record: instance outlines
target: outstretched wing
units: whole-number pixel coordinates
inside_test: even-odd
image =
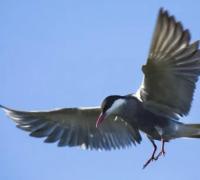
[[[40,112],[33,112],[17,111],[6,107],[0,106],[5,111],[8,116],[16,122],[18,127],[26,131],[29,131],[31,136],[38,137],[46,137],[45,142],[50,143],[58,141],[58,146],[80,146],[86,149],[103,149],[107,150],[126,147],[141,141],[141,137],[138,130],[132,128],[125,122],[119,118],[109,118],[98,128],[95,127],[95,122],[97,118],[100,113],[100,107],[88,108],[67,108],[50,111]]]
[[[196,83],[200,74],[200,52],[198,49],[199,45],[199,41],[190,44],[190,34],[188,30],[183,29],[182,24],[176,21],[174,17],[169,15],[167,11],[160,9],[154,34],[147,62],[147,64],[142,67],[144,74],[144,79],[142,84],[140,88],[137,93],[148,109],[157,113],[175,118],[177,118],[177,115],[184,116],[182,115],[187,115],[190,109],[194,91]]]

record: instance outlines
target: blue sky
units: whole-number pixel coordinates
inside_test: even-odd
[[[136,91],[140,84],[142,78],[141,65],[145,63],[159,7],[164,7],[182,21],[185,27],[189,28],[192,34],[192,40],[200,39],[200,24],[199,1],[186,1],[178,0],[174,2],[170,1],[123,1],[105,0],[101,1],[77,0],[72,1],[62,0],[55,1],[49,0],[38,1],[28,0],[1,0],[0,9],[0,103],[17,109],[28,110],[44,110],[58,107],[85,106],[99,105],[103,98],[111,94],[127,94]],[[186,180],[199,177],[200,141],[196,140],[181,139],[170,142],[166,146],[167,153],[165,157],[152,164],[146,169],[142,171],[142,166],[152,151],[152,147],[144,135],[142,144],[129,149],[107,152],[85,151],[78,148],[57,148],[56,144],[44,144],[41,139],[29,137],[27,133],[16,128],[13,122],[6,117],[4,113],[0,111],[0,135],[1,139],[0,148],[0,179],[9,180],[19,179],[40,180],[70,179],[77,180],[83,179],[92,180],[112,179],[119,180],[132,180],[179,179]],[[183,119],[184,122],[200,122],[199,114],[200,100],[200,83],[197,83],[198,88],[195,94],[192,109],[188,117]]]

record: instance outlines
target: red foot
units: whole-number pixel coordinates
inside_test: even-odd
[[[164,150],[161,150],[159,154],[155,157],[155,160],[158,160],[160,156],[165,156],[165,154],[166,154]]]
[[[150,140],[152,143],[154,147],[154,150],[150,159],[148,159],[148,161],[143,165],[143,169],[147,167],[152,161],[155,161],[159,159],[159,157],[163,155],[164,157],[165,155],[165,151],[164,147],[165,141],[164,140],[160,140],[162,141],[162,145],[161,150],[157,156],[155,158],[155,152],[156,154],[157,147],[153,140]]]

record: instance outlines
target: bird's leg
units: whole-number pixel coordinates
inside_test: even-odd
[[[147,167],[150,162],[154,160],[158,160],[155,158],[155,152],[156,154],[157,147],[154,141],[153,140],[149,138],[149,139],[152,144],[154,148],[153,152],[151,156],[143,166],[143,169]]]
[[[161,150],[157,156],[155,158],[156,161],[162,154],[164,157],[165,153],[165,147],[164,149],[165,142],[162,138],[161,140],[162,144]]]

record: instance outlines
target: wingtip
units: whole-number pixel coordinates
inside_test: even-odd
[[[164,7],[160,7],[159,12],[159,14],[166,15],[168,15],[168,12]]]
[[[163,7],[162,6],[159,10],[158,16],[159,15],[161,17],[166,17],[164,18],[170,19],[175,22],[176,20],[174,16],[170,14],[170,12],[166,9]]]
[[[0,104],[0,109],[2,109],[5,113],[6,111],[6,113],[10,111],[10,110],[12,110],[7,107]]]
[[[159,8],[159,12],[161,15],[164,11],[164,8],[162,7]]]
[[[4,106],[0,104],[0,108],[5,109],[5,107]]]

